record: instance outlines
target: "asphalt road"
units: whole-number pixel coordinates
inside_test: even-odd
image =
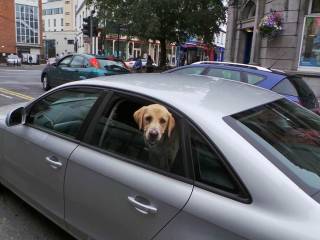
[[[11,192],[0,185],[0,240],[75,240],[73,238],[53,223],[40,214],[17,197]],[[41,70],[44,66],[10,67],[9,68],[0,66],[0,106],[21,102],[29,101],[45,92],[41,88],[40,78]]]

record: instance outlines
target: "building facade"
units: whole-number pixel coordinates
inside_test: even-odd
[[[226,49],[226,60],[235,62],[257,64],[266,67],[270,67],[292,71],[311,72],[320,73],[320,63],[317,58],[320,47],[320,0],[269,0],[234,0],[229,2],[228,13],[228,27]],[[270,14],[273,11],[279,13],[282,18],[282,30],[280,35],[271,39],[263,37],[259,31],[259,25],[263,17]]]
[[[28,61],[29,55],[31,55],[33,60],[31,61],[34,63],[39,63],[41,54],[42,46],[41,35],[42,37],[42,21],[41,17],[42,7],[42,0],[15,0],[15,11],[16,47],[16,51],[18,55],[22,57],[24,62]]]
[[[44,0],[43,5],[42,17],[44,24],[44,35],[43,35],[45,54],[46,58],[58,56],[60,57],[75,52],[75,43],[76,37],[75,20],[74,22],[75,14],[75,6],[73,0]]]
[[[214,50],[214,55],[213,60],[216,61],[224,61],[224,57],[226,38],[226,30],[227,26],[224,24],[220,26],[220,32],[216,34],[214,34],[213,42]]]

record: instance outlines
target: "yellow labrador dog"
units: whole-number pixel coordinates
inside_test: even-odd
[[[145,143],[149,150],[149,160],[152,165],[163,169],[170,170],[173,163],[177,154],[179,147],[179,141],[177,131],[174,131],[175,127],[175,120],[170,112],[163,106],[159,104],[152,104],[150,105],[141,107],[141,108],[134,112],[133,116],[140,129],[144,131],[144,139]]]

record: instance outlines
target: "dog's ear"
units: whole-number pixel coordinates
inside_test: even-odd
[[[168,125],[168,137],[170,138],[172,132],[175,126],[175,120],[170,112],[169,116]]]
[[[142,107],[136,111],[135,111],[133,115],[135,121],[139,126],[140,131],[142,128],[143,122],[143,118],[145,111],[147,107],[145,106],[143,107]]]

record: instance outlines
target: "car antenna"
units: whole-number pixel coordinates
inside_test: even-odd
[[[268,69],[271,70],[274,65],[281,59],[279,58],[273,63],[272,64],[269,68],[268,66]],[[279,57],[283,57],[286,53],[286,50],[285,52]]]

